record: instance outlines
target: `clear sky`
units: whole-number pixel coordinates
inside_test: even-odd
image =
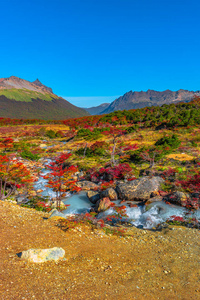
[[[151,89],[160,90],[170,89],[177,90],[181,88],[191,90],[200,90],[200,0],[85,0],[0,0],[0,77],[7,77],[14,75],[32,81],[38,78],[43,83],[51,87],[56,94],[65,97],[70,97],[72,103],[85,107],[93,106],[131,90],[136,91]],[[79,102],[87,97],[86,103]]]

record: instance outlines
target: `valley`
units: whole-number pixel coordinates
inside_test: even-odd
[[[200,153],[199,99],[195,98],[192,102],[167,105],[128,111],[119,111],[101,116],[88,116],[74,119],[51,121],[42,120],[0,119],[1,177],[1,216],[0,225],[2,234],[1,238],[3,247],[1,248],[3,284],[1,290],[3,299],[32,299],[117,299],[166,299],[170,297],[184,299],[199,299],[199,265],[200,191],[199,181]],[[65,258],[56,262],[48,262],[41,264],[30,263],[19,258],[17,254],[25,249],[60,247],[65,250]]]

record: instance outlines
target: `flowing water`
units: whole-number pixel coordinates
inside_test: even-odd
[[[154,202],[147,206],[138,204],[136,207],[131,207],[125,203],[122,204],[126,206],[126,213],[127,217],[123,217],[122,220],[128,222],[134,226],[139,228],[150,229],[158,225],[163,223],[172,216],[184,217],[188,210],[185,208],[178,206],[166,204],[165,202]],[[87,196],[85,192],[81,192],[81,193],[70,196],[70,192],[65,198],[62,199],[63,203],[70,206],[62,212],[54,211],[53,215],[66,217],[70,215],[79,214],[89,212],[92,207],[92,205]],[[41,177],[48,174],[49,170],[44,168],[41,173],[39,180],[34,185],[35,190],[43,189],[42,195],[47,197],[54,198],[56,197],[56,193],[50,188],[46,187],[47,180]],[[109,216],[116,215],[114,208],[110,208],[104,212],[98,214],[98,219],[105,219]],[[196,218],[200,223],[200,210],[198,210],[193,213],[187,215],[187,217]],[[118,201],[114,201],[115,205],[120,207],[120,200],[116,200]],[[50,163],[49,159],[46,164]],[[112,220],[115,222],[116,218]]]
[[[130,207],[124,203],[122,204],[126,206],[126,210],[125,210],[127,217],[123,217],[122,220],[126,221],[139,228],[150,229],[157,226],[158,224],[162,224],[163,223],[170,217],[174,215],[177,216],[184,217],[186,210],[185,208],[180,207],[166,204],[165,202],[155,202],[147,206],[143,205],[139,205],[135,207]],[[110,209],[104,212],[105,213],[101,213],[100,212],[99,217],[105,218],[103,217],[111,215],[115,212],[113,208],[110,208]]]

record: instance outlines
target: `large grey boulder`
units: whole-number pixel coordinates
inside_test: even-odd
[[[49,261],[57,261],[62,258],[63,258],[65,254],[65,250],[61,248],[55,247],[54,248],[46,249],[30,249],[26,251],[23,251],[17,255],[22,259],[26,260],[29,262],[37,263],[41,263]]]
[[[134,180],[128,183],[122,183],[118,185],[116,189],[119,196],[119,199],[124,200],[135,201],[133,200],[140,201],[145,201],[149,199],[152,192],[158,191],[160,188],[160,184],[164,182],[162,178],[157,176],[153,177],[144,176],[144,177]]]

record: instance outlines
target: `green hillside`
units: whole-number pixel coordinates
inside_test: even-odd
[[[29,91],[29,93],[24,92],[17,93],[17,89],[15,93],[7,93],[5,97],[5,95],[0,95],[0,117],[6,118],[29,119],[57,120],[61,120],[64,119],[82,117],[90,114],[84,110],[73,105],[64,99],[52,94],[52,96],[48,94],[43,94],[35,92]],[[17,99],[9,98],[11,97],[17,97]]]
[[[25,89],[18,89],[12,88],[14,89],[6,89],[0,90],[0,96],[2,95],[9,99],[16,100],[14,101],[30,102],[34,99],[38,99],[36,98],[46,101],[52,101],[53,97],[54,99],[57,98],[57,99],[60,98],[56,96],[48,93],[42,93]]]

